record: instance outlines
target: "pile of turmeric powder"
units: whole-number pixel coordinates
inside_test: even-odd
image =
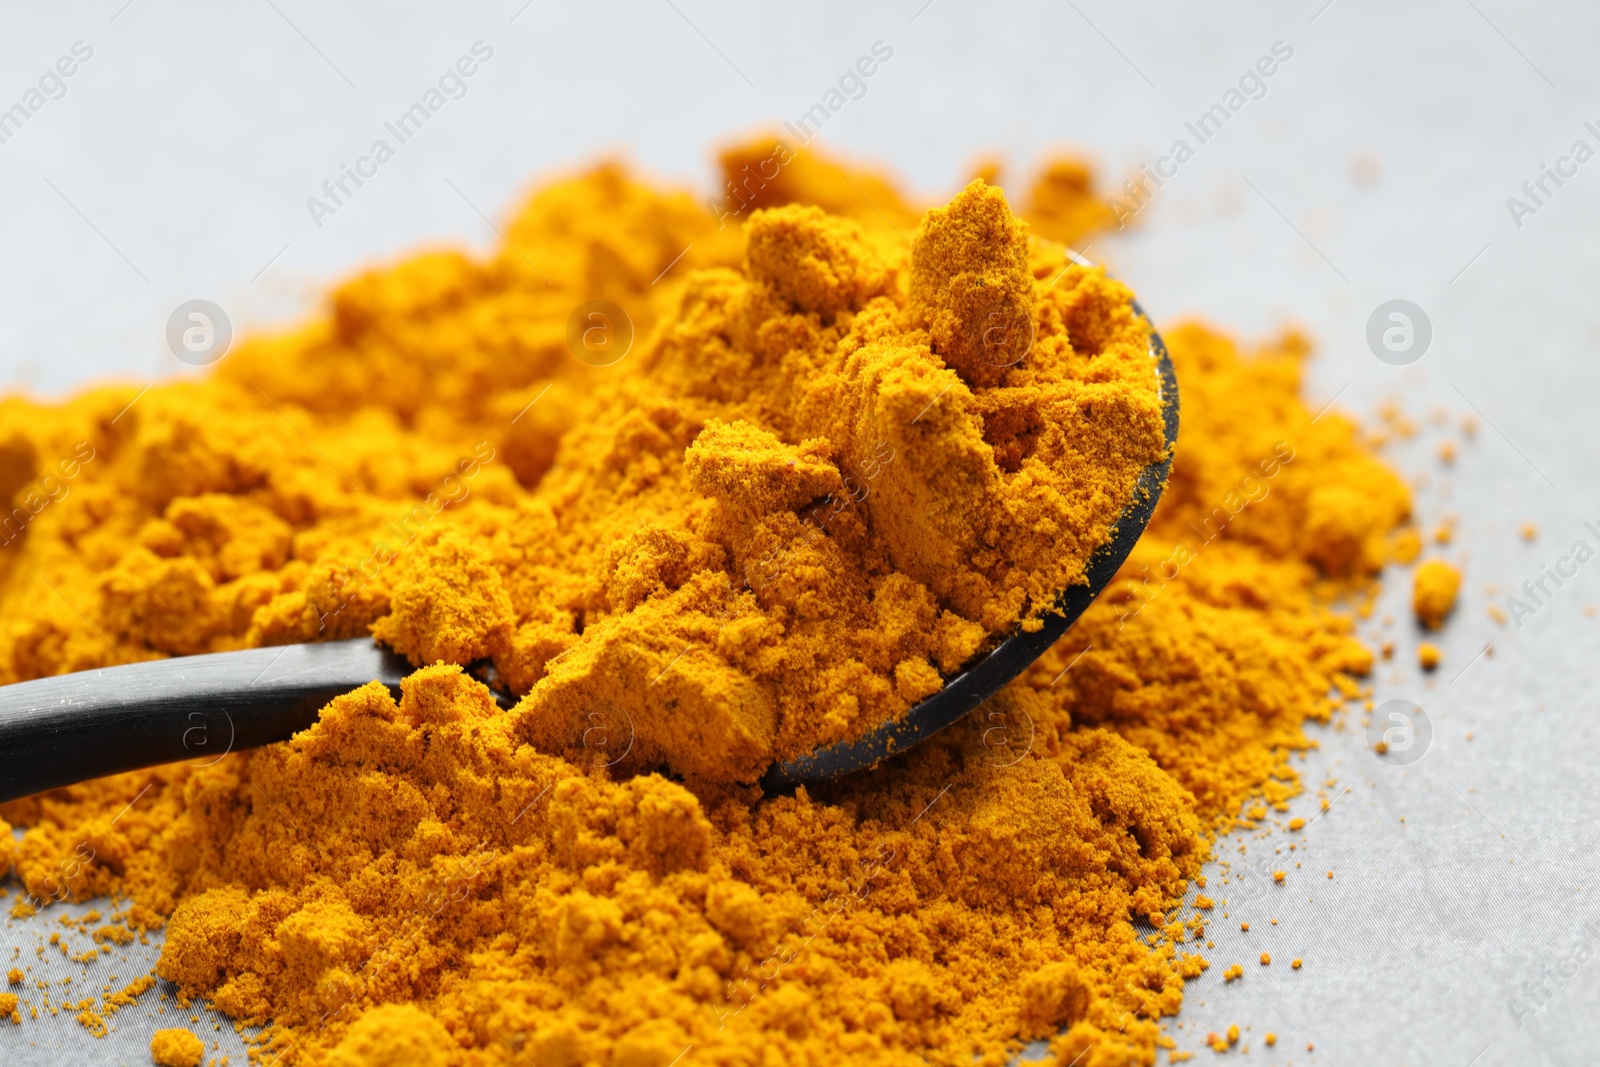
[[[128,895],[136,922],[167,926],[160,976],[267,1031],[255,1054],[280,1064],[667,1064],[1004,1062],[1021,1040],[1049,1036],[1061,1064],[1151,1063],[1187,979],[1204,967],[1177,904],[1209,852],[1209,835],[1261,799],[1282,809],[1299,788],[1288,760],[1372,663],[1330,598],[1371,583],[1410,498],[1337,413],[1313,421],[1298,397],[1307,344],[1291,334],[1250,356],[1199,324],[1165,333],[1183,389],[1185,436],[1157,516],[1118,580],[1048,655],[961,726],[874,771],[785,797],[739,789],[769,760],[896,714],[997,633],[1037,615],[1104,540],[1143,466],[1165,453],[1144,325],[1121,286],[1026,231],[996,189],[976,183],[924,216],[883,178],[768,141],[726,152],[726,178],[751,194],[716,214],[608,164],[537,191],[488,261],[440,251],[362,275],[334,293],[328,314],[296,332],[249,341],[201,382],[97,389],[59,405],[0,401],[0,486],[29,517],[0,555],[0,677],[7,681],[155,656],[373,633],[423,664],[397,701],[375,684],[336,700],[294,741],[200,766],[172,766],[87,783],[3,806],[0,855],[34,896]],[[608,300],[632,318],[639,349],[602,368],[566,346],[574,307]],[[1023,203],[1068,241],[1089,189],[1056,170]],[[460,665],[487,657],[524,700],[508,713]]]
[[[561,380],[562,393],[493,406],[469,369],[439,363],[398,412],[373,399],[369,376],[400,363],[447,361],[459,348],[506,347],[498,335],[523,290],[555,285],[455,258],[434,257],[361,278],[336,294],[332,319],[294,337],[259,340],[227,363],[218,381],[144,397],[102,434],[92,403],[68,419],[103,458],[82,473],[86,494],[126,478],[136,484],[85,535],[117,539],[80,574],[57,584],[91,623],[90,663],[371,632],[418,665],[489,659],[523,703],[527,738],[546,751],[576,752],[600,719],[627,741],[622,772],[665,767],[696,780],[754,782],[765,768],[900,717],[993,642],[1052,607],[1109,537],[1143,470],[1168,453],[1148,324],[1132,310],[1128,289],[1027,231],[999,190],[976,180],[947,205],[927,211],[913,240],[802,204],[777,205],[749,215],[740,261],[686,274],[633,361],[595,366],[558,351],[522,358],[522,378]],[[304,399],[283,380],[308,359],[321,364],[317,413],[284,406]],[[87,664],[40,648],[35,627],[14,677]],[[438,520],[406,500],[451,470],[451,441],[463,457],[441,496]],[[19,427],[10,435],[18,457],[49,456]],[[300,436],[305,466],[278,452],[288,435]],[[497,479],[478,472],[503,450],[511,470]],[[27,582],[32,537],[24,535],[19,569]],[[443,391],[446,401],[416,409],[417,398]]]

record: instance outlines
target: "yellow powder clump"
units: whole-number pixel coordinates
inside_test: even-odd
[[[1396,563],[1409,564],[1415,561],[1422,551],[1422,539],[1420,533],[1413,527],[1408,527],[1399,531],[1391,540],[1391,548],[1392,558]]]
[[[1025,213],[1030,223],[1039,234],[1069,246],[1076,246],[1085,238],[1115,225],[1118,221],[1106,198],[1096,193],[1092,169],[1084,162],[1071,156],[1057,156],[1047,162],[1030,189]]]
[[[1429,630],[1440,630],[1445,618],[1454,607],[1461,583],[1461,572],[1443,560],[1429,559],[1418,566],[1413,577],[1413,611],[1419,622]]]
[[[719,197],[710,204],[720,235],[728,232],[757,209],[790,204],[814,206],[834,216],[856,220],[871,229],[903,243],[918,224],[922,213],[890,176],[855,165],[848,165],[809,150],[794,148],[776,137],[760,137],[726,147],[719,157],[724,184]]]
[[[201,1039],[186,1028],[158,1029],[152,1036],[150,1047],[152,1062],[160,1067],[200,1067],[204,1060],[205,1046]]]
[[[778,797],[739,787],[772,759],[900,713],[997,635],[1037,617],[1107,535],[1139,471],[1164,449],[1142,322],[1127,310],[1128,290],[1022,230],[997,192],[979,182],[918,222],[882,181],[800,152],[775,173],[753,145],[761,199],[722,218],[607,164],[540,189],[507,228],[515,243],[483,261],[436,251],[346,282],[311,326],[246,342],[200,382],[97,389],[57,405],[0,401],[0,445],[23,497],[52,469],[59,491],[0,555],[0,678],[15,680],[130,659],[375,633],[422,664],[397,699],[377,683],[341,696],[289,743],[57,789],[0,808],[27,835],[5,859],[40,900],[121,893],[136,926],[167,928],[158,974],[242,1021],[269,1026],[263,1048],[283,1064],[554,1064],[702,1062],[1005,1063],[1027,1038],[1049,1036],[1060,1063],[1155,1063],[1162,1025],[1206,963],[1136,925],[1178,911],[1218,832],[1300,790],[1289,757],[1373,663],[1332,598],[1373,582],[1410,498],[1337,412],[1315,420],[1298,398],[1308,342],[1291,333],[1250,351],[1200,323],[1165,331],[1182,388],[1185,435],[1156,518],[1116,582],[1045,657],[956,728],[868,773]],[[596,368],[565,349],[568,317],[593,298],[626,305],[638,337],[621,363]],[[505,712],[462,663],[488,657],[524,700]]]
[[[0,995],[0,1018],[5,1018],[14,1024],[20,1024],[20,1013],[18,1009],[19,998],[16,994],[5,993]]]
[[[1001,192],[979,180],[974,180],[949,206],[928,211],[914,241],[908,306],[913,322],[927,330],[931,347],[969,386],[992,386],[1026,356],[1033,343],[1033,280],[1028,266],[1027,225],[1012,215]]]
[[[0,817],[0,875],[10,869],[13,863],[17,850],[17,842],[11,825]],[[8,983],[14,985],[20,984],[23,980],[22,972],[13,966],[8,973]]]
[[[382,1004],[362,1014],[327,1058],[328,1067],[443,1067],[450,1062],[455,1045],[447,1029],[433,1016],[410,1004]]]

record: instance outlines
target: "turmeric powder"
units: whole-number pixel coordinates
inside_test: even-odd
[[[1300,789],[1287,758],[1373,661],[1328,597],[1373,581],[1410,506],[1407,491],[1335,412],[1314,421],[1298,398],[1308,342],[1292,333],[1251,353],[1199,323],[1165,332],[1183,390],[1186,436],[1155,519],[1116,582],[1046,656],[952,731],[867,773],[781,797],[741,789],[765,761],[898,713],[995,635],[1038,615],[1106,535],[1140,470],[1164,449],[1142,324],[1118,284],[1022,231],[997,191],[979,183],[918,223],[888,183],[799,152],[746,215],[729,223],[610,164],[537,191],[488,261],[434,251],[337,289],[327,316],[293,333],[250,340],[201,382],[96,389],[58,405],[0,401],[0,489],[50,499],[0,554],[0,674],[7,680],[170,654],[374,633],[423,664],[397,700],[376,683],[339,698],[290,743],[90,782],[0,806],[27,835],[1,856],[36,900],[122,893],[142,926],[167,926],[159,974],[264,1033],[262,1063],[655,1064],[847,1059],[867,1064],[1004,1063],[1023,1040],[1048,1036],[1059,1064],[1154,1063],[1162,1025],[1206,963],[1141,924],[1178,913],[1218,830]],[[626,307],[641,340],[622,362],[597,369],[565,351],[567,316],[591,298]],[[460,665],[482,657],[526,698],[508,713]],[[38,486],[60,456],[79,465],[62,493]]]
[[[265,339],[245,347],[212,385],[166,389],[126,411],[126,442],[93,432],[99,408],[74,411],[82,435],[110,456],[84,475],[86,494],[123,475],[139,480],[86,535],[119,529],[99,558],[56,585],[83,615],[67,663],[30,637],[12,645],[13,677],[102,662],[370,632],[417,664],[489,660],[524,701],[525,737],[543,749],[576,754],[602,718],[624,742],[619,773],[663,766],[698,780],[753,783],[766,767],[898,718],[993,641],[1050,609],[1109,536],[1143,469],[1167,453],[1147,324],[1130,308],[1128,289],[1029,236],[1000,191],[976,181],[946,206],[929,211],[908,250],[894,233],[791,203],[751,214],[740,264],[689,274],[627,374],[576,362],[565,372],[585,393],[557,447],[521,439],[514,416],[455,423],[468,399],[444,390],[454,409],[386,411],[347,387],[344,410],[320,419],[291,405],[281,379],[262,380],[292,339]],[[327,365],[347,364],[373,347],[452,346],[498,327],[504,289],[464,260],[427,257],[387,275],[361,278],[336,295],[334,321],[297,338]],[[523,457],[520,470],[485,469],[502,450]],[[423,507],[385,502],[432,489]],[[418,292],[405,314],[390,307],[410,286]],[[19,643],[42,661],[16,663]]]
[[[204,1043],[191,1031],[182,1027],[157,1030],[152,1037],[150,1047],[152,1062],[160,1067],[201,1067],[205,1057]]]
[[[1118,224],[1116,215],[1105,198],[1096,194],[1093,188],[1093,172],[1087,164],[1077,159],[1064,156],[1047,161],[1031,188],[1025,213],[1035,232],[1069,246],[1076,246],[1084,239]]]

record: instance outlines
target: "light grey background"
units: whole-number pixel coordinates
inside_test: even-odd
[[[215,299],[243,332],[303,315],[324,285],[360,264],[441,242],[487,248],[516,198],[544,175],[619,150],[655,175],[712,191],[710,149],[730,137],[798,117],[880,38],[895,56],[825,128],[827,146],[883,162],[928,197],[953,190],[978,152],[998,149],[1023,168],[1050,146],[1080,146],[1115,176],[1155,158],[1280,39],[1294,56],[1158,195],[1137,229],[1095,245],[1159,320],[1195,313],[1253,337],[1295,322],[1318,339],[1307,399],[1364,413],[1397,396],[1424,432],[1390,457],[1411,478],[1424,527],[1455,513],[1459,537],[1443,554],[1467,566],[1463,603],[1442,639],[1446,662],[1432,681],[1418,675],[1401,571],[1364,633],[1398,640],[1400,654],[1377,673],[1378,700],[1409,695],[1433,717],[1434,746],[1418,765],[1397,771],[1363,750],[1359,729],[1320,732],[1307,783],[1337,776],[1332,810],[1303,832],[1305,867],[1266,893],[1218,880],[1208,892],[1234,900],[1174,1034],[1185,1049],[1236,1021],[1259,1063],[1483,1065],[1592,1062],[1600,1039],[1600,962],[1589,961],[1519,1026],[1508,1006],[1600,916],[1593,878],[1600,777],[1591,669],[1600,647],[1598,566],[1584,571],[1519,630],[1494,626],[1484,609],[1558,557],[1600,511],[1590,474],[1600,450],[1590,430],[1600,344],[1600,261],[1591,248],[1600,204],[1600,160],[1591,161],[1517,228],[1505,201],[1580,138],[1599,150],[1595,7],[1478,0],[1115,4],[981,5],[950,0],[775,6],[707,2],[319,5],[293,0],[214,4],[112,0],[0,9],[0,107],[9,106],[78,39],[95,55],[0,154],[0,383],[52,395],[111,374],[141,382],[190,372],[162,344],[166,315],[184,299]],[[471,85],[319,230],[304,203],[480,38],[495,50]],[[143,1062],[144,1007],[118,1017],[132,1047],[86,1040],[76,1026],[0,1028],[5,1062]],[[1368,314],[1393,297],[1416,301],[1432,319],[1433,347],[1411,368],[1381,364],[1363,341]],[[1477,413],[1481,432],[1450,471],[1432,457],[1447,432],[1427,420],[1434,408]],[[1245,838],[1248,862],[1289,840]],[[1356,157],[1379,164],[1376,183],[1355,180]],[[1243,962],[1246,979],[1224,986],[1220,971]],[[1534,543],[1515,534],[1523,520],[1540,526]]]

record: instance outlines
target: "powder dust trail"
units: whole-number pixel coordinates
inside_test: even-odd
[[[1161,447],[1140,322],[1126,313],[1127,289],[1063,251],[1104,224],[1083,168],[1058,161],[1034,187],[1020,223],[999,191],[979,181],[927,214],[885,177],[802,151],[751,193],[735,224],[610,162],[543,184],[505,226],[506,247],[484,260],[436,250],[351,278],[303,328],[246,341],[202,381],[91,390],[56,406],[0,400],[0,494],[25,509],[25,531],[0,551],[0,680],[165,656],[374,633],[422,664],[397,701],[376,684],[337,699],[296,739],[202,767],[172,766],[90,782],[0,807],[0,863],[43,899],[69,861],[72,898],[122,894],[130,927],[167,928],[159,975],[263,1031],[258,1062],[384,1064],[1005,1063],[1023,1041],[1048,1037],[1059,1064],[1153,1063],[1199,958],[1207,914],[1179,908],[1217,833],[1285,806],[1300,787],[1289,761],[1373,664],[1336,602],[1369,594],[1410,496],[1337,412],[1314,418],[1299,398],[1308,342],[1290,333],[1251,349],[1198,322],[1164,330],[1183,391],[1184,435],[1157,515],[1118,579],[1059,645],[960,727],[870,773],[768,799],[745,786],[768,760],[898,713],[994,635],[1026,619],[1105,537],[1135,476]],[[596,299],[626,310],[638,337],[628,358],[596,368],[566,347],[571,310]],[[527,698],[507,713],[459,665],[482,657]],[[780,150],[764,138],[724,153],[729,182]],[[607,747],[624,721],[636,732],[619,763]],[[541,248],[539,276],[515,248]]]

